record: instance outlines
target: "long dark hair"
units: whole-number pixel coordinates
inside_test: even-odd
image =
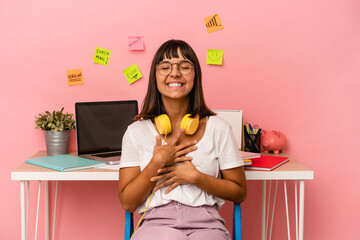
[[[189,44],[181,40],[169,40],[161,45],[155,54],[151,66],[148,87],[146,95],[143,102],[141,112],[133,119],[137,120],[141,118],[146,119],[152,119],[157,116],[166,113],[165,109],[163,105],[161,95],[157,88],[156,77],[156,67],[165,57],[169,59],[174,58],[178,58],[178,48],[184,58],[190,60],[194,65],[195,76],[193,87],[189,94],[189,105],[187,111],[193,117],[197,115],[201,118],[208,116],[215,115],[206,105],[204,99],[202,85],[202,78],[200,64],[198,59],[194,51]]]

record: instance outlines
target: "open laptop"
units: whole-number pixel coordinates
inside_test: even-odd
[[[76,134],[77,144],[77,152],[78,156],[90,159],[101,161],[107,164],[118,164],[120,160],[123,135],[130,124],[134,122],[133,117],[138,114],[138,104],[136,100],[131,100],[129,101],[118,101],[96,102],[79,102],[75,103]]]

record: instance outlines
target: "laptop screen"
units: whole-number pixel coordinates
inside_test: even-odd
[[[77,138],[77,145],[78,155],[83,154],[101,153],[115,151],[121,151],[122,141],[123,136],[128,126],[129,125],[134,122],[133,117],[138,114],[138,105],[136,100],[129,101],[120,101],[98,102],[81,102],[75,103],[76,130]]]

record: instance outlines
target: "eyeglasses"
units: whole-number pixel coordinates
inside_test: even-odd
[[[187,61],[183,61],[179,63],[162,62],[157,65],[157,70],[160,74],[164,76],[168,76],[172,71],[173,69],[173,65],[177,65],[178,69],[178,70],[182,75],[186,75],[191,73],[194,68],[193,64],[191,62]]]

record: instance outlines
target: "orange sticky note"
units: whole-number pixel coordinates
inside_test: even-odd
[[[204,18],[204,20],[208,33],[210,33],[223,29],[223,27],[220,19],[219,14],[217,14]]]
[[[68,80],[68,84],[69,86],[82,85],[84,84],[83,79],[82,73],[82,69],[76,69],[74,70],[70,70],[66,71]]]

